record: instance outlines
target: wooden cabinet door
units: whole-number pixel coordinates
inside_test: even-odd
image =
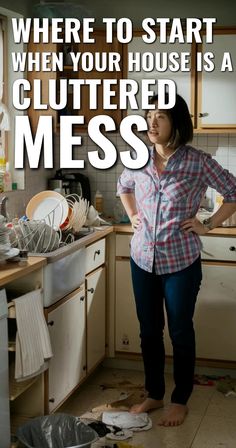
[[[122,55],[122,45],[118,42],[117,38],[113,37],[113,43],[106,43],[106,38],[105,31],[97,30],[94,33],[95,42],[88,44],[79,44],[78,52],[85,53],[90,52],[95,57],[95,53],[99,58],[99,54],[106,53],[108,58],[110,53],[115,52],[120,55],[120,64],[119,62],[120,71],[109,70],[101,71],[97,71],[95,65],[93,70],[89,71],[83,71],[81,65],[79,68],[79,78],[86,79],[97,79],[102,81],[106,79],[118,80],[121,78],[123,62]],[[105,114],[113,118],[116,124],[119,125],[122,117],[122,112],[119,108],[119,88],[118,84],[112,86],[111,90],[115,92],[115,97],[111,101],[112,105],[117,105],[117,109],[104,109],[103,104],[107,94],[106,90],[102,85],[97,87],[97,105],[96,109],[91,109],[89,106],[89,86],[83,86],[82,91],[82,109],[79,113],[85,116],[85,125],[87,126],[90,119],[96,116]]]
[[[33,100],[37,93],[34,88],[34,80],[41,80],[41,103],[47,105],[49,104],[49,79],[56,79],[56,71],[39,71],[28,71],[27,78],[31,84],[31,90],[28,95],[31,99],[31,105],[27,112],[30,119],[32,130],[34,133],[37,129],[38,123],[40,116],[52,116],[53,120],[53,130],[56,130],[57,120],[57,111],[49,107],[49,105],[47,109],[41,109],[39,110],[34,108]],[[28,45],[28,52],[36,53],[40,53],[40,54],[44,52],[55,53],[57,52],[57,48],[56,44],[50,43],[34,43],[31,35],[31,39]]]
[[[195,308],[194,323],[196,342],[196,357],[205,359],[235,361],[236,359],[236,329],[235,325],[236,311],[236,286],[235,282],[236,268],[236,264],[227,265],[206,264],[203,261],[202,266],[203,277]],[[165,346],[166,354],[172,356],[172,345],[169,337],[167,323],[165,329]]]
[[[199,95],[198,114],[198,128],[214,128],[218,129],[221,128],[236,129],[236,73],[235,69],[236,61],[235,49],[236,45],[236,31],[233,31],[226,34],[216,34],[214,37],[214,42],[210,44],[203,43],[202,48],[202,53],[211,52],[214,54],[214,59],[215,69],[209,72],[203,71],[200,75],[201,79]],[[233,66],[233,70],[221,71],[223,58],[225,51],[230,53]]]
[[[95,43],[82,43],[72,45],[72,49],[74,53],[81,53],[81,59],[85,60],[87,58],[82,56],[89,53],[89,60],[93,61],[90,72],[86,69],[90,65],[86,62],[83,62],[84,66],[79,62],[77,71],[73,69],[73,65],[64,65],[64,71],[56,73],[58,80],[62,78],[86,80],[92,79],[101,80],[101,85],[97,85],[96,95],[97,103],[94,108],[90,107],[91,103],[95,102],[94,88],[90,89],[89,85],[82,85],[80,90],[81,100],[81,105],[80,109],[73,110],[73,98],[69,88],[67,107],[62,111],[58,111],[57,120],[59,125],[59,121],[60,115],[80,115],[84,116],[84,124],[75,127],[76,129],[87,128],[90,119],[96,116],[105,114],[113,118],[117,128],[122,118],[122,112],[119,108],[119,86],[118,81],[122,76],[123,65],[122,50],[122,45],[114,36],[112,44],[106,43],[106,38],[105,31],[101,30],[95,30],[93,34],[94,34]],[[104,70],[103,71],[101,62],[101,69],[97,70],[98,66],[96,68],[95,58],[101,58],[102,53],[107,54],[103,57],[109,58],[109,53],[117,53],[120,58],[119,66],[120,70],[109,69],[109,62],[108,65],[108,69]],[[102,84],[105,79],[117,80],[117,83],[111,87],[112,93],[114,90],[115,96],[111,98],[111,104],[118,107],[111,109],[106,109],[104,106],[104,97],[106,101],[107,91]]]
[[[86,351],[85,353],[86,346],[85,337],[86,339],[85,322],[85,293],[84,288],[81,288],[74,293],[63,303],[48,314],[48,322],[52,346],[53,357],[50,361],[49,370],[49,409],[51,413],[70,393],[86,375]]]
[[[105,323],[105,267],[101,267],[86,277],[87,303],[87,370],[88,372],[96,366],[105,356],[105,336],[106,332]]]
[[[125,259],[121,260],[116,260],[116,294],[115,317],[115,347],[116,351],[135,353],[140,353],[141,351],[140,347],[139,328],[139,324],[136,313],[135,300],[134,298],[132,285],[130,263],[129,259]]]
[[[191,114],[194,115],[194,80],[192,75],[193,65],[192,59],[193,55],[191,44],[183,44],[175,43],[175,45],[166,43],[159,44],[157,43],[147,44],[143,41],[141,36],[135,36],[128,46],[128,53],[141,53],[141,61],[145,54],[146,53],[153,53],[154,59],[157,52],[169,54],[173,52],[181,53],[190,53],[188,67],[190,71],[182,71],[180,70],[176,71],[166,70],[162,72],[155,69],[149,72],[141,66],[140,70],[127,72],[127,77],[133,79],[138,82],[140,87],[137,97],[138,102],[141,103],[141,81],[144,79],[151,79],[155,80],[162,79],[169,79],[175,81],[177,88],[177,93],[183,97],[187,103]],[[141,108],[137,111],[128,109],[128,114],[142,114]],[[157,93],[157,86],[152,86],[151,90]],[[161,61],[163,61],[165,57],[161,57]],[[167,65],[171,65],[170,61]],[[145,61],[144,63],[143,62],[145,68]]]
[[[198,358],[204,358],[220,360],[236,361],[236,328],[235,324],[236,312],[236,286],[235,281],[236,269],[236,265],[231,264],[225,265],[207,264],[203,263],[203,279],[196,306],[194,321],[196,336],[196,352]]]

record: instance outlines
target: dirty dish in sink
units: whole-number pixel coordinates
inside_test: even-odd
[[[66,219],[68,215],[69,206],[66,199],[59,193],[54,191],[47,190],[37,194],[31,198],[26,208],[26,214],[29,219],[34,220],[44,220],[44,222],[55,229],[59,229]]]
[[[11,248],[4,254],[0,254],[0,262],[4,261],[8,259],[16,257],[19,253],[20,252],[18,248]]]
[[[73,229],[76,233],[80,231],[80,230],[83,226],[86,220],[88,209],[88,203],[86,199],[82,198],[80,198],[79,202],[76,201],[73,206],[73,212],[72,227]]]
[[[11,244],[21,249],[22,250],[26,250],[30,252],[43,253],[50,252],[57,249],[59,247],[61,240],[61,232],[56,230],[42,221],[20,221],[12,222],[13,226],[12,231],[10,236]]]

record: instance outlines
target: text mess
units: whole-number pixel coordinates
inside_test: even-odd
[[[42,149],[44,153],[44,168],[53,168],[53,123],[52,116],[40,116],[38,123],[37,131],[33,139],[28,116],[16,116],[15,121],[15,168],[24,168],[24,149],[26,149],[30,168],[38,168]],[[104,115],[99,115],[92,118],[88,124],[88,135],[103,153],[101,158],[99,150],[93,151],[88,151],[88,159],[91,165],[98,169],[106,169],[110,168],[116,163],[117,157],[117,150],[115,146],[101,130],[101,125],[106,132],[112,132],[116,131],[116,125],[114,121],[110,116]],[[147,131],[147,123],[144,117],[137,115],[131,115],[126,117],[121,121],[119,131],[122,138],[132,149],[120,152],[120,160],[125,167],[132,169],[138,169],[144,167],[149,158],[149,151],[146,145],[132,130],[134,125],[139,132]],[[73,135],[73,125],[80,125],[84,123],[84,116],[79,115],[77,116],[60,116],[60,168],[84,168],[84,160],[73,160],[73,147],[82,145],[82,137],[79,135]]]

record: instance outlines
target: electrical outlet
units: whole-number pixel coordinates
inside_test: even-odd
[[[128,335],[124,334],[122,338],[122,343],[123,349],[129,350],[127,349],[129,349],[129,340]]]

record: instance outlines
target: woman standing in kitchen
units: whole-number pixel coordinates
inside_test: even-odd
[[[164,370],[165,354],[163,338],[164,322],[164,312],[163,307],[165,303],[169,332],[173,348],[173,372],[175,385],[171,397],[171,403],[165,408],[159,424],[166,426],[176,426],[183,422],[188,412],[187,403],[193,389],[195,358],[195,337],[193,325],[194,308],[202,277],[200,256],[201,246],[199,235],[204,235],[210,230],[220,225],[236,211],[236,178],[216,162],[210,155],[187,144],[193,137],[192,121],[186,103],[178,94],[173,109],[158,110],[158,95],[151,99],[156,108],[148,111],[146,115],[148,127],[147,135],[151,143],[149,161],[144,168],[137,170],[124,169],[118,181],[118,192],[131,222],[134,233],[131,243],[131,269],[137,314],[140,325],[141,346],[145,373],[145,387],[148,395],[144,401],[132,407],[130,412],[139,413],[163,407],[163,400],[165,392]],[[209,185],[224,196],[223,204],[211,218],[200,223],[196,216],[202,199]]]

